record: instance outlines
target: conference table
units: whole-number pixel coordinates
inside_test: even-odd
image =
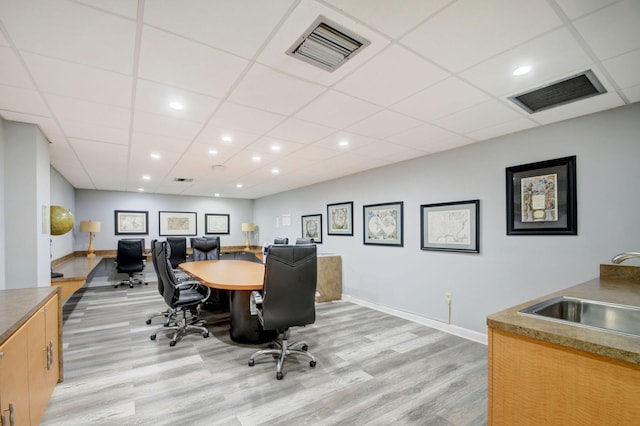
[[[178,267],[210,287],[223,290],[229,290],[230,304],[230,336],[233,341],[244,343],[260,343],[268,341],[275,337],[275,332],[263,330],[257,317],[250,314],[250,295],[252,290],[262,290],[265,267],[262,263],[242,260],[207,260],[182,263]]]

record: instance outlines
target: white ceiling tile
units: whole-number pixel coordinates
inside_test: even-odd
[[[241,104],[260,109],[269,110],[282,114],[289,115],[295,112],[325,91],[325,87],[307,82],[284,74],[255,63],[229,96],[229,100]]]
[[[243,132],[258,134],[262,134],[273,128],[284,120],[285,116],[247,107],[229,102],[219,108],[210,123],[215,126]]]
[[[635,86],[640,84],[640,49],[615,57],[603,62],[604,67],[614,79],[619,87],[624,88]]]
[[[103,142],[116,145],[128,145],[129,141],[129,133],[128,129],[115,128],[106,126],[73,121],[60,120],[60,125],[69,139],[74,138],[80,140]]]
[[[572,20],[599,9],[619,0],[555,0],[557,4],[561,7],[566,15]]]
[[[138,80],[136,87],[136,109],[142,111],[195,122],[202,123],[206,122],[220,103],[220,99],[208,96],[200,95],[173,87],[143,80]],[[184,109],[180,110],[173,109],[168,105],[174,101],[179,102],[183,105]]]
[[[184,120],[177,118],[171,118],[163,115],[147,113],[142,111],[136,111],[134,116],[133,131],[150,134],[155,134],[167,136],[185,140],[192,140],[202,128],[202,124],[196,122]]]
[[[246,60],[201,44],[194,43],[174,35],[145,26],[143,30],[141,46],[139,74],[140,77],[206,95],[217,97],[223,97],[247,65]]]
[[[313,146],[326,148],[346,153],[358,148],[369,144],[375,140],[374,138],[344,131],[339,131],[313,144]],[[349,143],[347,146],[340,145],[340,143],[345,141]]]
[[[267,137],[261,137],[249,146],[247,148],[261,153],[274,155],[276,157],[284,157],[304,147],[305,145],[294,142]],[[278,147],[279,149],[275,150],[271,148]]]
[[[555,81],[560,75],[573,74],[583,71],[592,61],[566,29],[561,29],[551,32],[492,58],[461,73],[460,77],[496,96],[505,96],[530,88],[532,84],[539,85],[539,81]],[[528,65],[533,68],[528,74],[517,76],[512,75],[514,70],[522,65]],[[553,49],[548,48],[553,45]]]
[[[470,139],[453,133],[429,124],[426,124],[388,138],[387,139],[398,144],[419,150],[425,153],[434,153],[470,143],[474,141]]]
[[[43,56],[24,53],[23,57],[40,90],[50,93],[104,104],[127,108],[131,107],[132,80],[130,76]]]
[[[347,128],[348,131],[376,138],[384,138],[422,124],[420,121],[392,111],[387,110],[383,110]]]
[[[329,86],[340,80],[373,57],[388,45],[389,41],[379,33],[369,27],[333,9],[314,1],[305,1],[299,3],[290,15],[264,47],[256,61],[281,71],[321,85]],[[331,73],[285,54],[288,49],[297,41],[320,15],[346,28],[352,32],[369,41],[369,45],[336,70]]]
[[[69,141],[73,148],[84,165],[92,181],[98,187],[110,190],[125,190],[128,161],[127,147],[86,140],[79,140],[72,138]]]
[[[88,124],[94,124],[128,130],[130,126],[130,112],[127,108],[122,108],[76,99],[49,94],[44,95],[49,105],[55,112],[56,118],[61,121],[71,121]]]
[[[426,121],[434,120],[472,106],[489,99],[488,95],[456,77],[451,77],[392,106],[391,109]]]
[[[183,152],[190,144],[190,140],[173,137],[166,135],[155,134],[140,132],[133,132],[131,144],[133,150],[144,152],[146,154],[145,161],[149,161],[151,153],[155,152],[159,154],[167,153],[169,152],[179,154]]]
[[[83,3],[93,7],[107,11],[133,19],[136,19],[138,8],[138,0],[110,0],[106,2],[103,0],[75,0],[81,3]],[[148,5],[147,3],[145,6],[145,12]],[[155,1],[151,3],[152,5]]]
[[[517,0],[487,0],[480,2],[473,0],[460,0],[452,3],[446,8],[428,20],[401,40],[408,47],[443,66],[450,71],[457,72],[469,67],[512,47],[561,25],[561,21],[545,1]]]
[[[411,151],[414,153],[420,152],[397,144],[385,141],[373,141],[373,142],[362,147],[354,149],[351,153],[368,157],[390,161],[391,161],[390,157],[398,156],[404,159],[402,154],[406,151]],[[424,156],[424,153],[419,154]]]
[[[632,87],[623,90],[624,95],[627,97],[630,102],[639,102],[640,100],[640,85]]]
[[[268,136],[306,144],[312,143],[329,135],[330,134],[335,133],[336,130],[332,128],[305,121],[294,118],[289,118],[269,132]]]
[[[584,38],[591,48],[600,59],[606,59],[640,48],[640,2],[636,0],[627,0],[607,7],[573,22],[576,28]]]
[[[4,110],[32,115],[36,115],[45,117],[49,116],[49,110],[38,92],[34,90],[25,89],[14,87],[0,85],[0,110]]]
[[[274,0],[267,2],[246,1],[236,2],[201,0],[183,0],[179,2],[172,0],[155,0],[145,3],[145,23],[161,28],[182,36],[237,54],[246,58],[252,58],[256,53],[258,49],[283,17],[294,2],[290,0]]]
[[[334,86],[335,89],[367,101],[383,106],[388,106],[401,100],[420,90],[448,77],[448,73],[421,58],[402,47],[396,45],[390,47]],[[377,90],[370,90],[373,86]]]
[[[381,110],[381,108],[372,104],[357,99],[331,90],[322,95],[300,111],[294,115],[297,118],[313,122],[330,127],[337,128],[343,128],[363,119]]]
[[[498,125],[522,117],[518,113],[496,100],[490,100],[467,109],[458,112],[437,120],[434,123],[439,126],[460,134],[467,134],[482,129]]]
[[[0,33],[0,46],[10,47],[11,45],[7,39],[1,31]]]
[[[356,18],[368,23],[374,28],[395,38],[399,37],[450,2],[452,0],[432,0],[428,1],[420,0],[403,0],[401,3],[396,0],[327,0],[327,3],[331,4]]]
[[[198,135],[194,142],[201,144],[205,144],[214,147],[219,147],[223,146],[232,149],[239,150],[248,145],[257,139],[260,135],[253,133],[245,132],[228,128],[223,128],[212,125],[207,125]],[[231,137],[229,142],[222,139],[226,137]],[[233,116],[233,110],[228,113]]]
[[[96,10],[81,4],[60,0],[41,1],[37,0],[0,1],[0,15],[17,48],[34,53],[65,59],[74,62],[124,73],[132,73],[133,65],[135,32],[136,28],[135,21],[129,20]]]
[[[36,124],[44,134],[49,141],[55,141],[64,138],[59,127],[55,121],[49,117],[32,115],[19,112],[4,110],[0,109],[0,116],[6,120]],[[2,92],[0,87],[0,97]]]
[[[12,86],[33,90],[35,88],[29,76],[12,49],[4,47],[0,47],[0,73],[0,81],[3,85]]]
[[[318,161],[334,157],[340,153],[334,149],[330,149],[319,146],[312,145],[310,146],[306,146],[299,150],[293,153],[290,157],[296,159],[309,160],[313,160]]]
[[[493,126],[481,129],[467,134],[466,136],[479,141],[485,140],[516,132],[537,126],[537,124],[528,118],[518,118],[516,119]]]

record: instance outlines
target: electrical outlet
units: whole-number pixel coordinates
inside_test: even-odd
[[[452,294],[448,292],[446,294],[445,292],[445,297],[448,304],[449,302],[449,305],[452,301]]]

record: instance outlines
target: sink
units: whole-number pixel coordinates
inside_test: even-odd
[[[579,298],[561,296],[544,301],[523,309],[518,313],[529,316],[584,327],[608,331],[632,336],[640,337],[640,307],[615,304]]]

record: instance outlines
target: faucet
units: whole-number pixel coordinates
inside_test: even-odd
[[[611,259],[612,263],[617,264],[619,264],[628,259],[635,258],[639,258],[640,256],[640,252],[624,252],[615,256]]]

